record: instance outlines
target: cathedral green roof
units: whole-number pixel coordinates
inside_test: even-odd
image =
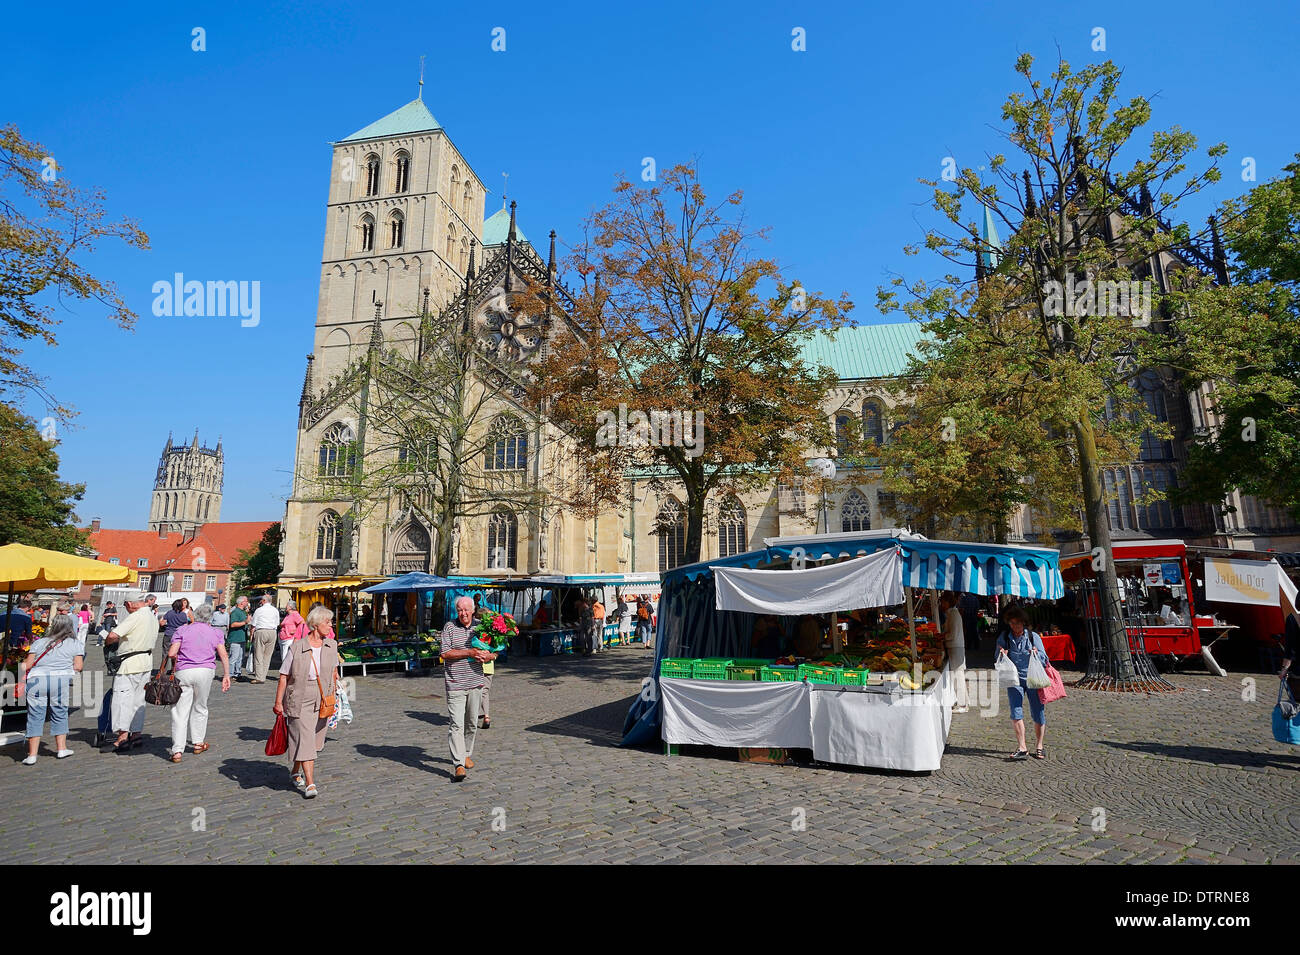
[[[510,218],[510,211],[506,208],[502,208],[484,221],[482,233],[482,245],[487,246],[504,244],[507,240]],[[524,242],[529,241],[516,221],[516,237],[518,241]]]
[[[417,99],[339,141],[343,143],[362,140],[373,140],[388,137],[426,131],[438,130],[442,128],[421,100]]]
[[[808,365],[826,365],[833,369],[841,380],[892,377],[900,375],[906,370],[909,355],[913,353],[917,344],[924,336],[919,324],[912,322],[849,326],[832,333],[818,334],[803,346],[801,359]]]

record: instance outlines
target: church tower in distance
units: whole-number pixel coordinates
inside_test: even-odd
[[[192,443],[188,445],[174,445],[170,434],[160,459],[153,493],[148,528],[163,533],[177,531],[189,534],[204,523],[219,521],[223,483],[224,457],[220,437],[215,448],[200,447],[197,428]]]

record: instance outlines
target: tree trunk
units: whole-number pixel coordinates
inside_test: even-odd
[[[1093,564],[1097,574],[1100,621],[1106,652],[1114,659],[1117,679],[1121,682],[1132,682],[1137,678],[1124,622],[1109,526],[1093,426],[1088,418],[1084,417],[1073,424],[1078,449],[1087,526],[1093,549]]]
[[[686,488],[686,520],[685,563],[694,563],[702,560],[702,543],[706,496],[700,482],[688,481]]]

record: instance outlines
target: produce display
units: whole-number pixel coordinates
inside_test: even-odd
[[[942,635],[931,622],[916,624],[917,659],[913,659],[906,622],[896,617],[878,634],[868,639],[865,644],[849,648],[843,653],[826,655],[816,660],[789,655],[773,660],[711,658],[703,659],[667,658],[661,660],[661,677],[776,682],[803,681],[811,683],[860,686],[895,678],[902,689],[917,690],[925,685],[925,674],[942,669],[946,660]],[[872,673],[889,675],[871,679]]]

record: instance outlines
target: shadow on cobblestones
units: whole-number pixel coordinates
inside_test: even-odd
[[[594,745],[616,747],[621,740],[621,727],[629,705],[628,700],[619,700],[614,702],[578,711],[559,719],[544,723],[535,724],[527,727],[528,732],[547,734],[586,740]]]
[[[435,726],[446,726],[449,722],[448,717],[436,712],[432,712],[411,710],[407,710],[405,714],[408,718],[417,720]]]
[[[1134,742],[1126,743],[1107,741],[1097,741],[1104,745],[1115,749],[1206,763],[1221,766],[1254,767],[1272,767],[1280,769],[1300,770],[1300,757],[1293,757],[1279,754],[1257,753],[1201,746],[1171,745],[1153,742]]]
[[[269,739],[270,733],[270,727],[262,727],[242,726],[236,732],[237,738],[243,741],[258,742],[264,743]]]
[[[286,767],[277,762],[269,762],[265,759],[247,759],[229,758],[222,761],[218,770],[221,775],[237,783],[241,789],[266,789],[292,792],[294,788]]]
[[[450,766],[449,760],[432,757],[428,754],[426,747],[377,745],[361,743],[354,747],[355,751],[363,757],[375,759],[385,759],[410,767],[424,770],[431,773],[449,775],[449,771],[443,766]]]

